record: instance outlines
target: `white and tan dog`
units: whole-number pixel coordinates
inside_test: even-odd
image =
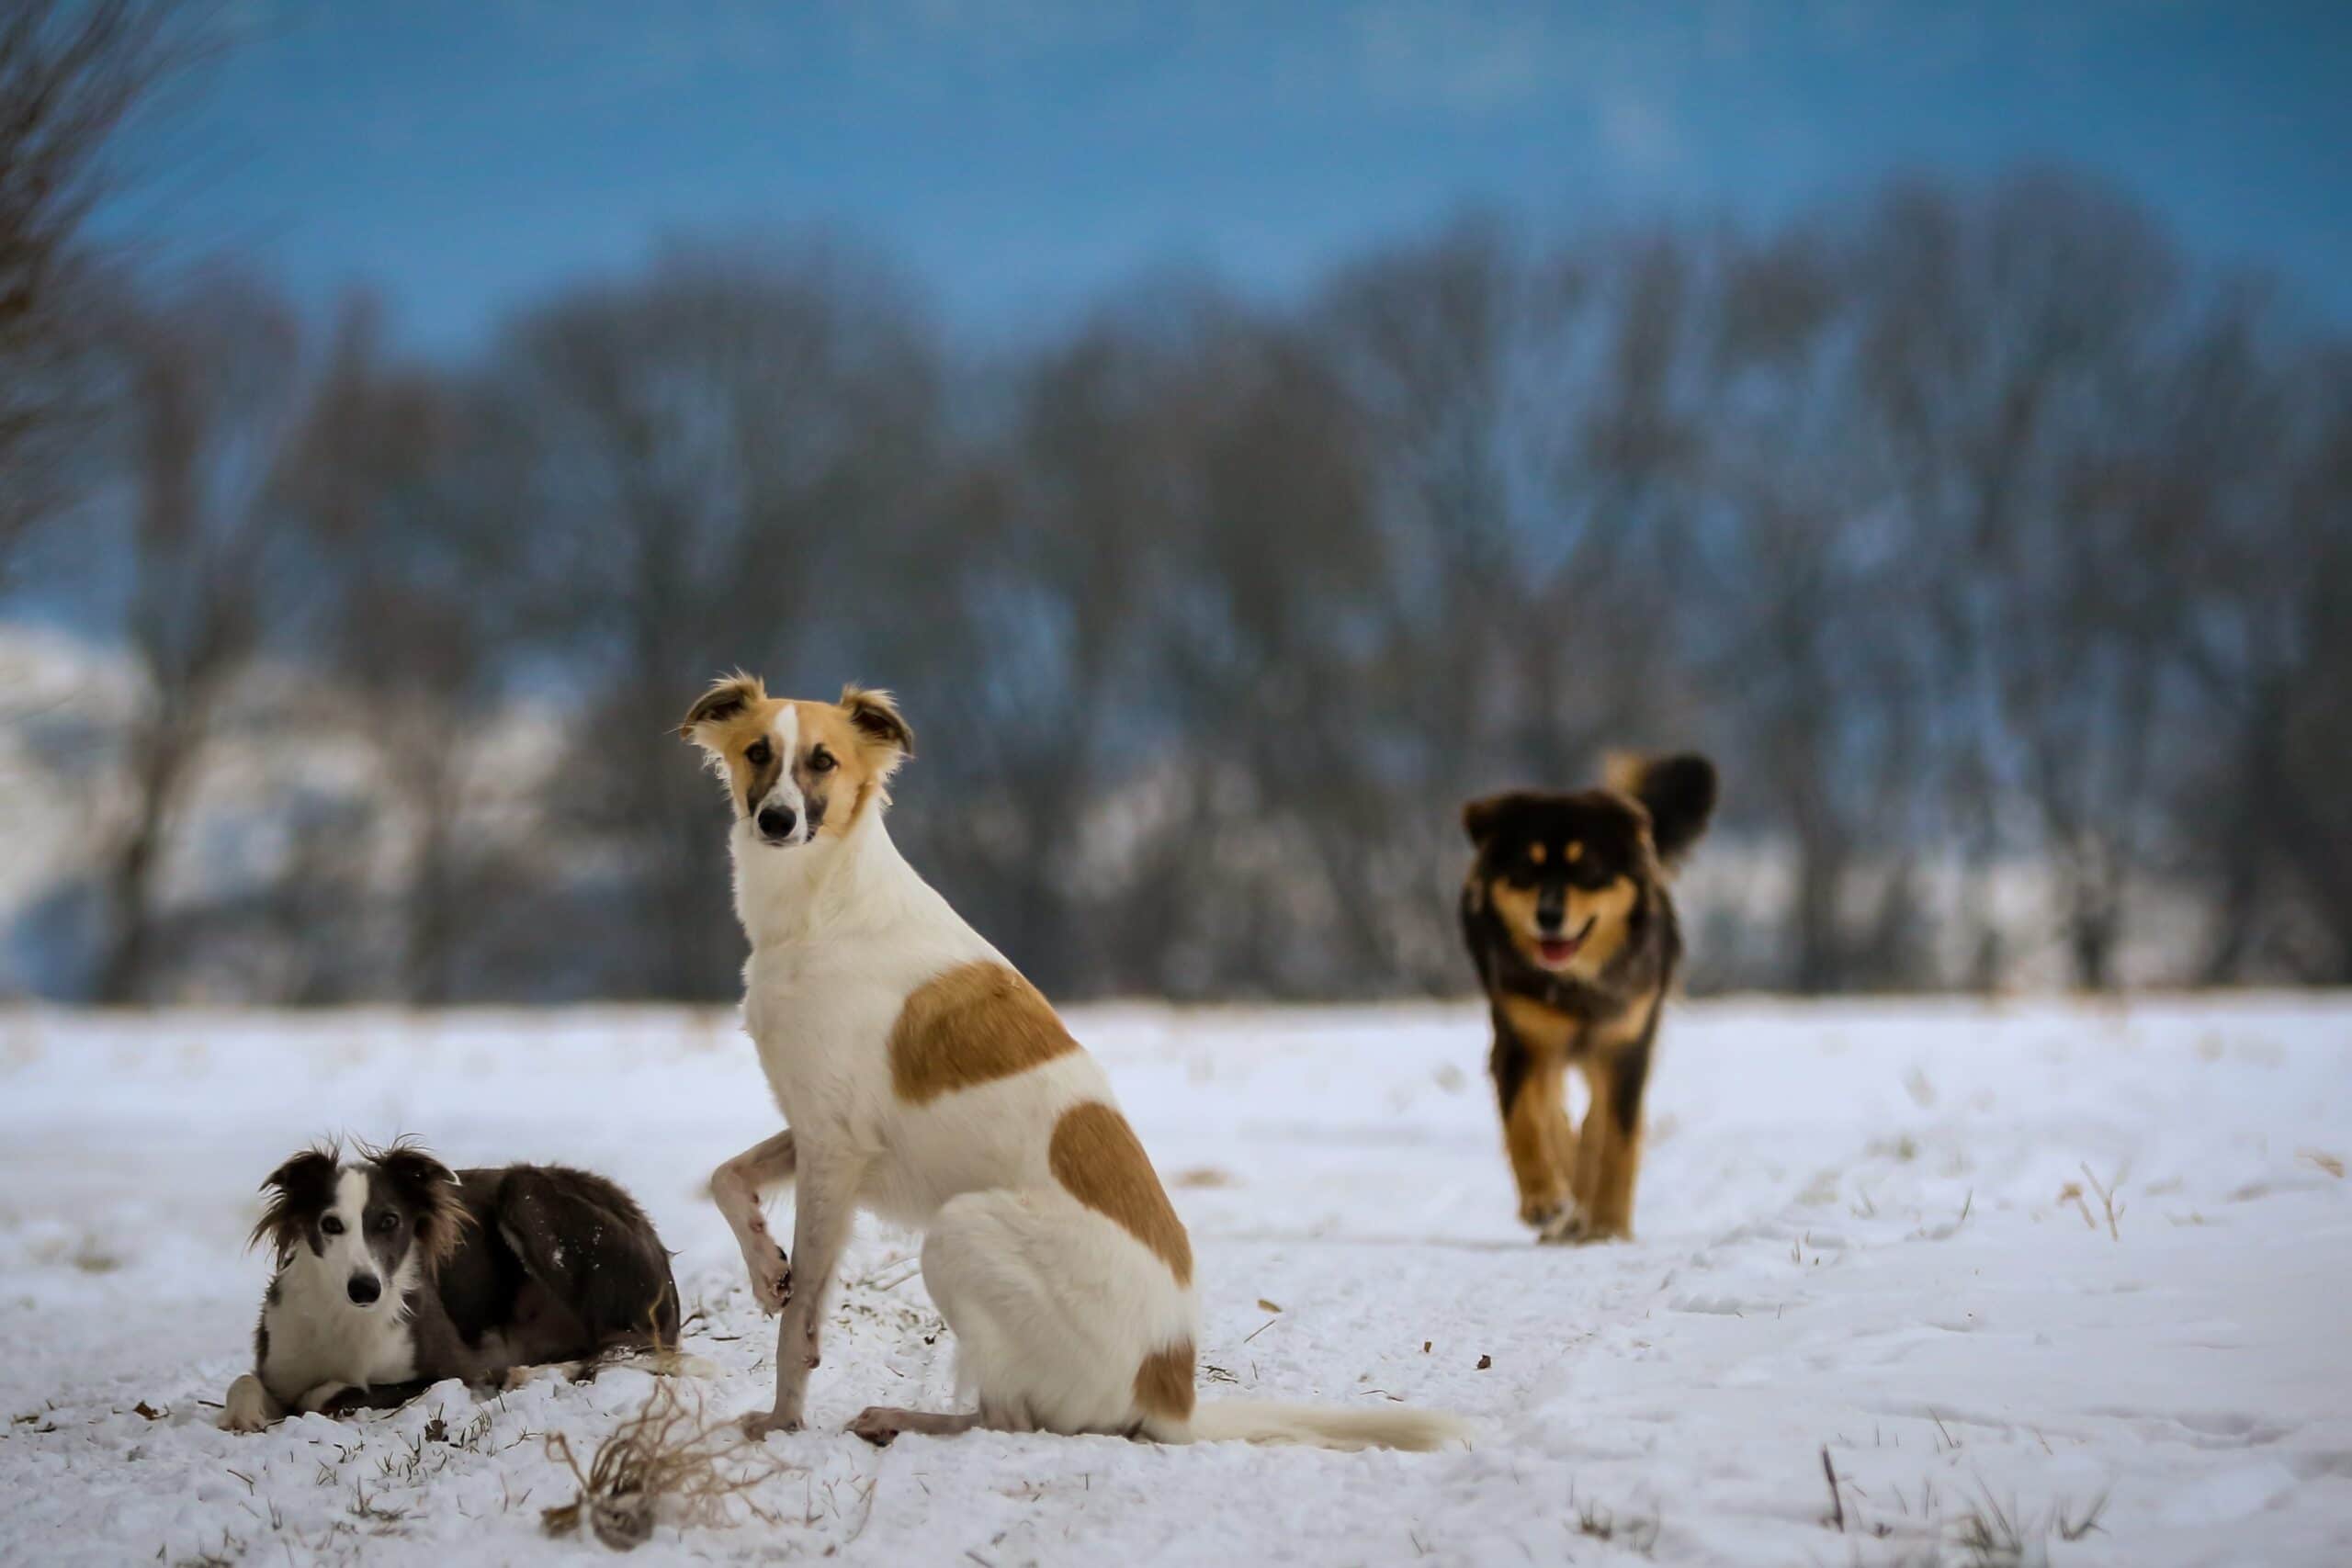
[[[1134,1435],[1169,1442],[1225,1438],[1428,1450],[1464,1434],[1452,1418],[1403,1409],[1338,1411],[1229,1401],[1194,1405],[1194,1350],[1199,1321],[1189,1238],[1099,1066],[1072,1038],[1046,1000],[906,863],[884,826],[888,780],[912,751],[912,734],[887,693],[845,688],[838,703],[771,699],[756,678],[723,679],[690,708],[680,733],[707,752],[729,786],[737,910],[753,948],[746,967],[746,1022],[789,1129],[726,1163],[712,1177],[713,1194],[740,1243],[763,1307],[782,1314],[774,1409],[745,1423],[753,1436],[800,1426],[808,1371],[818,1365],[825,1298],[857,1209],[921,1231],[923,1281],[959,1345],[959,1379],[978,1409],[956,1414],[869,1408],[850,1429],[876,1443],[908,1431],[944,1436],[975,1427]],[[763,1190],[796,1183],[792,1262],[776,1245],[761,1213]]]

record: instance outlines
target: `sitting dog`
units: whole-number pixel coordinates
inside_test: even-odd
[[[1476,853],[1459,907],[1464,936],[1490,1005],[1494,1039],[1491,1060],[1521,1216],[1548,1243],[1630,1237],[1645,1089],[1663,1002],[1683,950],[1666,874],[1702,834],[1717,799],[1716,770],[1703,758],[1687,755],[1614,765],[1607,787],[1566,794],[1511,793],[1469,802],[1463,819]],[[1590,1090],[1581,1136],[1570,1127],[1564,1071],[1573,1062]]]
[[[957,1338],[960,1377],[978,1409],[956,1414],[869,1407],[850,1429],[877,1445],[907,1431],[944,1437],[975,1427],[1120,1434],[1171,1442],[1232,1438],[1344,1447],[1430,1448],[1459,1433],[1454,1421],[1391,1405],[1340,1411],[1221,1402],[1195,1407],[1196,1305],[1191,1242],[1100,1066],[1074,1040],[1044,998],[907,864],[884,826],[888,782],[912,752],[912,732],[887,694],[847,687],[837,703],[771,699],[756,678],[722,680],[691,706],[681,728],[727,783],[737,909],[752,948],[746,968],[746,1023],[788,1129],[719,1167],[710,1185],[749,1265],[756,1300],[781,1317],[774,1408],[745,1421],[751,1435],[798,1428],[832,1278],[858,1208],[922,1232],[922,1271],[932,1300]],[[792,1258],[777,1247],[762,1213],[762,1190],[796,1183]]]
[[[519,1368],[593,1357],[608,1350],[674,1348],[679,1327],[678,1298],[666,1253],[651,1224],[624,1190],[600,1176],[564,1168],[521,1165],[453,1172],[416,1145],[401,1141],[381,1151],[359,1145],[357,1163],[345,1164],[333,1145],[295,1155],[266,1179],[269,1201],[250,1241],[270,1246],[277,1263],[255,1332],[255,1369],[232,1384],[221,1425],[233,1431],[257,1431],[289,1412],[319,1412],[396,1400],[447,1377],[494,1384]]]

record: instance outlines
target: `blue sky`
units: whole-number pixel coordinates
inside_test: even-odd
[[[313,303],[365,284],[390,304],[396,332],[429,353],[464,353],[506,309],[564,279],[628,268],[668,234],[830,229],[863,239],[907,268],[961,327],[983,333],[1057,321],[1120,279],[1160,264],[1209,267],[1254,290],[1288,291],[1363,243],[1485,203],[1544,227],[1724,211],[1758,223],[1908,170],[1981,175],[2026,160],[2058,159],[2113,178],[2145,199],[2198,255],[2271,266],[2337,321],[2352,316],[2352,6],[2151,0],[2118,3],[1499,5],[896,0],[793,5],[731,0],[428,0],[375,5],[229,0],[220,17],[232,47],[140,126],[130,150],[138,181],[105,221],[172,254],[243,250]]]

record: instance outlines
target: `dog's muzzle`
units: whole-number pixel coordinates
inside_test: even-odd
[[[754,824],[763,840],[773,845],[786,845],[796,841],[795,835],[798,820],[797,814],[789,807],[778,806],[765,806],[755,815]]]
[[[365,1307],[374,1305],[381,1298],[382,1287],[380,1280],[373,1274],[354,1274],[347,1282],[347,1296],[353,1303]]]

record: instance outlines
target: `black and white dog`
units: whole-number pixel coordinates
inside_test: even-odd
[[[675,1348],[681,1316],[668,1255],[651,1224],[628,1194],[605,1178],[564,1167],[523,1165],[453,1171],[405,1139],[381,1150],[358,1145],[356,1163],[345,1164],[334,1145],[293,1156],[265,1180],[270,1199],[250,1241],[270,1245],[277,1263],[255,1332],[255,1370],[231,1385],[221,1425],[233,1431],[257,1431],[285,1415],[382,1403],[453,1376],[473,1383],[498,1382],[516,1369],[623,1349]]]

